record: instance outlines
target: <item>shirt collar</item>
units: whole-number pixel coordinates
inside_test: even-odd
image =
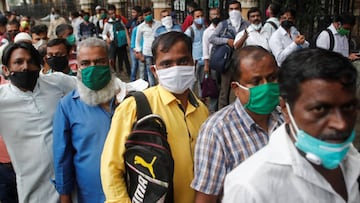
[[[241,117],[246,127],[247,126],[250,128],[255,128],[258,126],[255,122],[247,112],[244,107],[241,103],[239,99],[237,98],[234,103],[236,111],[237,111],[239,117]],[[283,123],[283,118],[281,112],[280,107],[276,107],[271,113],[269,117],[269,122],[268,120],[269,125],[268,129],[269,135],[279,126]]]
[[[160,85],[157,85],[156,88],[158,88],[159,93],[161,100],[165,106],[166,105],[167,105],[174,101],[177,101],[177,99],[172,93],[165,89]],[[196,98],[192,91],[190,89],[188,97],[188,102],[193,106],[196,108],[199,107],[199,103]]]

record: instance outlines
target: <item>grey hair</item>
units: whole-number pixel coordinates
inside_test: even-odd
[[[86,39],[82,41],[80,41],[77,45],[77,53],[79,53],[80,49],[84,47],[101,47],[106,50],[107,55],[109,52],[108,47],[105,41],[101,39],[95,37],[91,37]]]

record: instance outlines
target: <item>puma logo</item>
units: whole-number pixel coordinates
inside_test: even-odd
[[[153,178],[155,178],[155,175],[153,169],[153,165],[155,161],[157,158],[155,155],[150,163],[148,163],[141,157],[137,155],[134,158],[134,164],[139,164],[144,167],[148,169]]]

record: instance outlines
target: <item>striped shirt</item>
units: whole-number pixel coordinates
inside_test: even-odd
[[[283,123],[283,118],[279,109],[275,109],[270,115],[268,132],[265,131],[258,125],[254,121],[248,114],[238,99],[234,103],[222,109],[214,114],[202,125],[197,141],[195,149],[194,178],[192,182],[191,187],[197,191],[207,194],[214,195],[218,195],[222,193],[223,185],[226,175],[234,168],[247,158],[256,152],[267,144],[269,139],[269,135],[278,127]]]

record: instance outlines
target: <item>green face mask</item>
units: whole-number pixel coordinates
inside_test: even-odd
[[[76,35],[72,34],[68,36],[67,35],[66,39],[68,43],[72,46],[75,44],[76,40],[75,36]]]
[[[88,22],[89,20],[89,16],[86,15],[83,17],[84,21]]]
[[[336,31],[342,36],[345,36],[349,34],[350,32],[350,30],[344,29],[342,26],[341,28]]]
[[[279,88],[278,83],[268,83],[260,85],[250,88],[245,87],[237,83],[239,87],[249,91],[250,93],[249,99],[247,103],[243,106],[246,108],[255,113],[260,114],[270,114],[276,107],[279,103]]]
[[[81,70],[82,81],[84,85],[90,89],[95,91],[99,90],[103,88],[108,84],[111,79],[110,67],[107,65],[96,65],[94,66],[89,66]]]
[[[152,14],[145,16],[145,20],[144,18],[145,22],[151,22],[153,20],[153,16],[151,15]]]

